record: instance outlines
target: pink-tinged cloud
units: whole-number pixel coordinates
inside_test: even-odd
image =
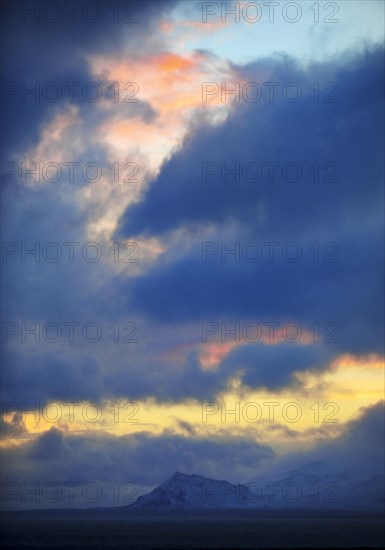
[[[229,354],[232,349],[241,344],[234,342],[223,343],[215,342],[211,342],[213,343],[208,343],[201,347],[200,356],[200,361],[201,365],[204,370],[212,370],[217,368],[222,360]]]
[[[141,194],[158,174],[163,162],[180,147],[195,121],[197,113],[209,124],[218,124],[224,121],[232,108],[231,100],[221,103],[220,94],[210,95],[204,103],[202,99],[202,82],[228,82],[230,87],[237,78],[235,71],[228,62],[201,52],[194,52],[186,56],[167,50],[138,56],[119,57],[107,56],[96,56],[89,59],[92,74],[96,80],[112,83],[118,83],[121,103],[114,106],[110,99],[105,99],[96,106],[108,114],[95,130],[93,138],[106,152],[107,156],[111,161],[134,162],[140,167],[140,180],[133,190],[127,190],[126,196],[118,195],[119,202],[109,208],[113,218],[107,215],[107,222],[102,225],[98,222],[98,230],[105,228],[110,234],[124,209],[139,199]],[[145,106],[151,106],[152,117],[147,117],[142,115]],[[126,103],[122,100],[126,98],[140,100],[136,103]],[[126,85],[130,82],[136,84]]]

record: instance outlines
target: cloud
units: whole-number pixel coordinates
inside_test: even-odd
[[[246,380],[257,384],[284,385],[296,369],[327,368],[329,361],[343,353],[383,353],[383,268],[379,261],[383,245],[380,230],[383,225],[382,187],[383,167],[379,161],[383,147],[383,134],[378,112],[385,109],[381,92],[383,80],[381,62],[383,51],[379,48],[357,55],[347,54],[338,60],[301,68],[289,56],[255,62],[238,70],[244,80],[257,81],[260,74],[269,74],[269,79],[280,83],[297,82],[304,94],[298,104],[283,100],[281,95],[271,104],[267,98],[260,103],[242,103],[236,106],[226,121],[218,126],[198,126],[191,132],[182,149],[164,164],[158,177],[142,200],[126,211],[117,235],[132,238],[139,234],[155,236],[165,243],[174,241],[180,231],[180,253],[169,249],[157,264],[140,278],[121,288],[129,305],[157,322],[186,323],[210,321],[217,323],[278,322],[282,325],[292,319],[309,332],[316,322],[325,328],[330,321],[337,327],[338,342],[310,350],[294,346],[287,361],[278,353],[279,347],[270,350],[269,368],[264,369],[258,362],[261,348],[250,347],[232,352],[231,357],[249,365]],[[276,180],[269,182],[269,172],[257,183],[221,179],[221,164],[231,168],[253,162],[262,166],[277,162]],[[223,259],[220,246],[233,250],[237,244],[255,243],[263,252],[262,259],[255,263],[246,260],[241,251],[237,262],[231,254]],[[337,103],[316,101],[308,87],[314,83],[334,82],[338,87]],[[330,162],[338,164],[338,181],[331,182],[325,172],[317,182],[309,170],[313,161],[324,167]],[[302,171],[302,178],[296,182],[283,181],[282,168],[288,163],[296,163]],[[300,261],[289,262],[282,252],[285,243],[294,243],[300,250]],[[315,259],[311,248],[318,242],[324,251],[333,249],[337,255]],[[216,252],[202,261],[202,242],[212,242]],[[217,172],[202,183],[202,165],[206,161]],[[278,246],[275,260],[271,263],[266,244],[274,242]],[[181,243],[187,237],[187,250]]]
[[[64,82],[75,82],[79,84],[79,91],[86,84],[94,80],[88,68],[87,56],[101,52],[105,54],[119,51],[123,48],[132,49],[140,42],[142,51],[158,47],[162,40],[158,30],[160,21],[168,21],[169,12],[176,3],[174,0],[145,0],[136,4],[138,9],[136,15],[131,14],[129,4],[120,7],[120,12],[107,0],[97,0],[92,8],[83,0],[73,6],[73,17],[69,5],[62,4],[57,5],[58,13],[48,0],[37,0],[28,3],[29,14],[22,3],[14,5],[12,9],[7,7],[6,23],[4,27],[3,42],[8,54],[3,60],[3,81],[16,84],[17,92],[8,96],[3,122],[7,137],[6,143],[2,144],[4,148],[4,154],[8,156],[17,149],[32,145],[37,142],[41,125],[47,122],[59,105],[68,105],[68,96],[64,93],[60,102],[46,102],[41,95],[41,88],[50,81],[62,86],[62,91],[68,89],[63,86]],[[28,96],[26,101],[21,101],[21,85],[23,81],[29,90],[40,84],[40,100],[34,100],[33,94]],[[86,103],[80,91],[75,102]]]
[[[132,482],[142,489],[148,490],[157,485],[176,471],[198,474],[219,479],[227,479],[234,483],[251,481],[261,470],[288,469],[300,466],[313,460],[329,462],[334,472],[354,472],[356,467],[361,473],[380,473],[383,469],[383,401],[361,411],[359,416],[347,424],[341,434],[330,441],[322,441],[309,451],[277,457],[272,448],[260,443],[250,436],[246,438],[226,434],[223,430],[213,437],[199,437],[186,425],[187,437],[166,431],[156,436],[143,432],[117,437],[102,432],[98,434],[78,434],[64,433],[52,428],[32,441],[23,443],[16,448],[4,449],[4,481],[10,483],[21,480],[28,484],[56,483],[62,487],[64,483],[73,482],[84,484],[97,483],[105,490],[114,483],[123,485]],[[16,494],[14,503],[20,505],[20,495]],[[75,504],[85,506],[80,498]],[[113,504],[110,491],[110,499],[104,501]]]
[[[183,225],[218,224],[234,219],[241,221],[259,232],[270,234],[279,231],[279,225],[273,223],[278,219],[285,222],[285,232],[293,235],[305,224],[325,225],[323,213],[327,205],[329,223],[345,223],[360,203],[363,218],[375,207],[381,192],[380,186],[382,167],[377,157],[381,146],[381,127],[376,116],[378,109],[384,107],[380,90],[383,77],[380,62],[383,49],[374,49],[356,57],[347,54],[336,61],[313,65],[303,70],[288,55],[259,61],[234,69],[242,81],[259,83],[263,91],[261,101],[253,103],[242,100],[225,123],[216,127],[199,127],[190,136],[184,147],[167,162],[157,180],[150,188],[144,200],[128,210],[120,225],[122,233],[134,235],[143,231],[158,234],[174,230]],[[260,183],[252,183],[244,178],[237,186],[230,174],[226,184],[220,179],[222,162],[232,169],[238,162],[242,167],[251,162],[262,164],[268,162],[279,163],[274,183],[268,183],[269,171],[266,166]],[[313,182],[309,164],[317,161],[322,165],[327,162],[338,162],[340,170],[334,177],[338,177],[339,185],[325,184],[322,180],[318,185]],[[282,167],[290,161],[299,164],[303,174],[300,183],[290,183],[282,178]],[[302,96],[296,103],[286,100],[282,89],[289,82],[294,83]],[[308,87],[315,83],[335,83],[321,91],[319,102],[314,101],[315,95]],[[209,169],[220,168],[213,176],[207,175],[207,181],[202,184],[202,166],[203,162],[214,163]],[[263,84],[263,78],[277,83],[274,102],[269,101],[268,87]],[[267,219],[265,224],[258,223],[257,208],[261,203],[265,207]],[[361,183],[363,176],[369,183],[373,193],[367,194]],[[344,200],[346,185],[349,185],[349,201]],[[368,76],[365,81],[358,77],[364,70]],[[247,177],[257,180],[252,168]],[[287,176],[295,178],[295,171]],[[171,208],[175,202],[179,208]]]
[[[57,429],[53,427],[49,431],[38,437],[38,438],[32,445],[28,453],[28,457],[34,460],[41,461],[51,461],[60,457],[64,459],[66,445],[63,439],[63,434]]]
[[[98,484],[104,492],[104,504],[113,505],[111,487],[120,485],[122,489],[130,482],[143,492],[157,485],[176,471],[223,478],[230,475],[235,482],[247,472],[252,473],[260,461],[269,461],[274,457],[274,453],[270,447],[249,439],[238,437],[211,438],[183,437],[166,431],[158,436],[152,436],[145,432],[117,437],[103,433],[97,434],[65,434],[54,427],[32,442],[25,443],[17,448],[4,450],[4,483],[10,488],[16,482],[43,487],[47,484],[55,484],[62,489],[70,482],[83,485]],[[16,491],[12,504],[18,507],[29,507],[30,502],[20,503],[20,493]],[[83,500],[80,495],[73,505],[83,507],[91,505]],[[62,507],[68,506],[68,499],[63,498],[60,503]],[[42,507],[47,507],[46,501]]]
[[[7,438],[16,438],[25,435],[27,431],[21,414],[16,411],[8,421],[6,414],[2,414],[0,420],[1,426],[0,432]],[[4,411],[7,409],[3,405],[2,411],[6,412]]]
[[[289,453],[277,461],[276,468],[284,469],[314,461],[324,461],[329,463],[335,472],[358,472],[363,475],[368,474],[374,475],[383,474],[384,470],[384,442],[383,438],[384,428],[384,401],[382,400],[374,405],[361,408],[356,417],[344,426],[344,430],[339,437],[321,442],[309,451],[295,452]]]
[[[319,349],[315,346],[303,345],[298,346],[288,343],[280,343],[273,345],[267,345],[256,347],[242,346],[231,352],[220,366],[222,373],[228,376],[238,371],[242,373],[241,378],[243,385],[253,388],[259,388],[263,387],[274,390],[297,385],[292,374],[305,370],[322,370],[328,368],[330,359],[333,355],[333,351],[329,347]]]
[[[9,106],[10,151],[19,161],[29,156],[46,160],[97,161],[107,170],[116,155],[120,162],[137,153],[146,176],[136,185],[121,186],[104,177],[91,185],[77,179],[74,184],[42,185],[18,185],[15,177],[4,186],[6,207],[5,240],[20,243],[101,240],[104,261],[92,265],[78,256],[76,263],[21,262],[19,253],[7,261],[3,282],[5,321],[21,323],[97,322],[103,328],[103,341],[93,345],[81,338],[70,344],[65,338],[57,344],[22,342],[18,333],[4,352],[5,399],[18,402],[92,399],[98,401],[116,396],[137,399],[153,397],[167,403],[190,398],[211,399],[224,391],[238,372],[245,387],[278,389],[297,384],[296,373],[329,368],[334,359],[345,353],[359,355],[383,351],[382,270],[379,260],[383,245],[378,229],[382,227],[382,167],[377,160],[384,149],[380,113],[383,108],[381,67],[382,51],[378,49],[302,68],[289,56],[259,60],[240,67],[203,49],[190,52],[173,50],[167,23],[174,2],[141,3],[140,24],[128,27],[104,21],[97,27],[74,27],[72,41],[68,41],[68,26],[25,25],[25,40],[16,44],[11,31],[7,38],[14,54],[4,69],[8,79],[28,78],[89,81],[97,78],[110,85],[112,80],[140,79],[141,104],[91,105],[82,100],[74,105],[11,102]],[[308,336],[317,321],[323,339],[328,322],[337,323],[339,343],[317,344],[237,345],[217,339],[203,344],[201,322],[236,324],[297,321]],[[261,103],[222,103],[219,97],[203,106],[199,86],[206,79],[220,82],[273,80],[299,83],[304,94],[299,103],[281,100],[269,103],[264,85]],[[221,261],[220,253],[202,262],[201,245],[208,240],[226,244],[259,242],[265,254],[259,263]],[[223,161],[229,167],[250,162],[261,163],[265,171],[260,183],[219,181]],[[127,264],[114,265],[110,248],[115,238],[123,243],[134,237],[140,244],[141,261],[138,267]],[[135,346],[114,345],[111,325],[129,320],[140,325],[140,342]],[[282,180],[282,164],[295,161],[302,167],[303,177],[297,184]],[[283,242],[300,242],[303,258],[297,263],[286,262],[281,252]],[[323,181],[327,162],[339,162],[339,183]],[[336,242],[338,263],[324,263],[324,242]],[[339,103],[322,103],[330,89],[322,88],[325,82],[337,82]],[[268,183],[265,163],[279,162],[280,181]],[[268,262],[265,241],[281,242],[276,263]],[[202,184],[202,162],[211,162],[219,170]],[[309,170],[309,159],[320,164],[320,182],[312,181],[315,169]],[[313,242],[320,242],[321,261],[315,263]],[[314,82],[320,82],[320,102],[314,103]],[[36,61],[23,72],[29,54]],[[16,19],[9,28],[21,32]]]

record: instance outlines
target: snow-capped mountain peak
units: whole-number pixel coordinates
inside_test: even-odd
[[[250,507],[255,499],[255,496],[246,486],[239,484],[234,485],[224,480],[216,480],[193,474],[185,474],[177,471],[152,491],[149,493],[138,498],[138,500],[128,508],[135,509],[162,510],[182,509],[229,508],[246,508]]]
[[[384,509],[384,475],[368,476],[349,471],[334,473],[330,463],[315,461],[297,468],[259,477],[247,484],[233,484],[227,481],[208,478],[195,474],[187,474],[177,471],[152,491],[138,498],[136,502],[125,508],[134,510],[151,511],[217,509],[236,509],[275,510],[291,509],[356,510],[378,512]]]

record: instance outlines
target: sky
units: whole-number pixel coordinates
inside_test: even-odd
[[[282,467],[300,466],[315,460],[328,461],[333,469],[373,475],[383,472],[384,337],[384,189],[384,43],[384,4],[379,0],[326,2],[204,2],[168,0],[114,3],[98,0],[94,2],[4,2],[2,9],[2,326],[2,505],[12,509],[124,504],[153,488],[176,471],[244,483]]]

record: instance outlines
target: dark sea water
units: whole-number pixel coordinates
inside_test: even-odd
[[[2,549],[122,549],[126,548],[145,549],[159,549],[248,548],[366,548],[385,547],[384,524],[382,518],[342,517],[337,518],[327,517],[261,517],[257,518],[243,517],[216,518],[212,517],[167,517],[143,518],[113,517],[100,514],[75,517],[62,515],[18,515],[8,514],[2,517]]]

